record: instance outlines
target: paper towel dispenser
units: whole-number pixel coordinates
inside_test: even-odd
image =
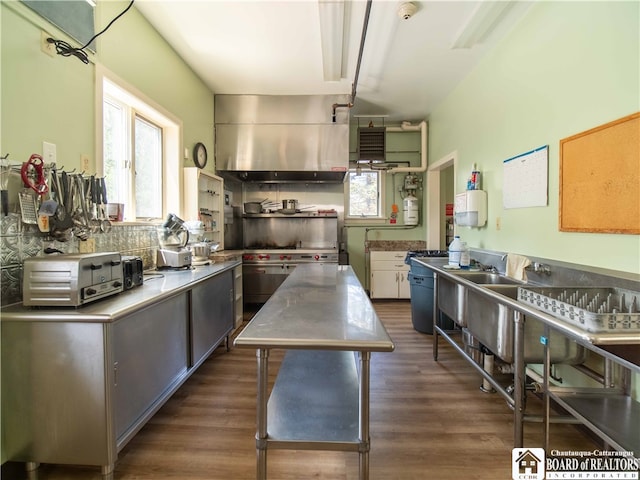
[[[469,190],[455,195],[454,213],[455,223],[460,226],[479,227],[485,226],[487,219],[487,196],[486,191],[480,190]]]

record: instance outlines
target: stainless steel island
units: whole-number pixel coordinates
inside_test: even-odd
[[[256,438],[257,460],[257,479],[264,480],[267,475],[267,448],[354,451],[359,453],[359,479],[369,479],[369,396],[371,352],[392,352],[394,345],[351,267],[326,264],[300,265],[285,281],[235,340],[236,347],[257,349],[257,427]],[[268,359],[271,349],[287,349],[269,400],[268,395]]]

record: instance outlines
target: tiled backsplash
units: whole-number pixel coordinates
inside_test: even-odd
[[[19,214],[9,214],[5,216],[0,216],[0,274],[0,298],[2,306],[22,301],[22,264],[25,259],[33,256],[44,255],[44,248],[52,248],[67,253],[78,253],[81,241],[75,238],[68,242],[53,241],[48,235],[40,233],[36,226],[23,224]],[[110,232],[93,235],[97,252],[117,251],[124,255],[135,255],[143,258],[144,269],[153,268],[155,264],[155,254],[158,244],[155,226],[151,225],[124,225],[114,224]]]

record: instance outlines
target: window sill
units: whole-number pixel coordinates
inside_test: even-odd
[[[362,226],[373,225],[377,226],[381,225],[388,224],[389,218],[370,218],[372,217],[364,218],[351,217],[345,219],[345,226]]]

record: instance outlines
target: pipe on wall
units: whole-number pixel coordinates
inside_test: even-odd
[[[428,126],[427,122],[423,120],[417,125],[413,125],[408,122],[403,122],[400,127],[388,127],[385,129],[389,132],[396,132],[421,131],[421,165],[418,167],[398,167],[389,169],[387,173],[416,173],[425,172],[427,169],[427,130]]]

